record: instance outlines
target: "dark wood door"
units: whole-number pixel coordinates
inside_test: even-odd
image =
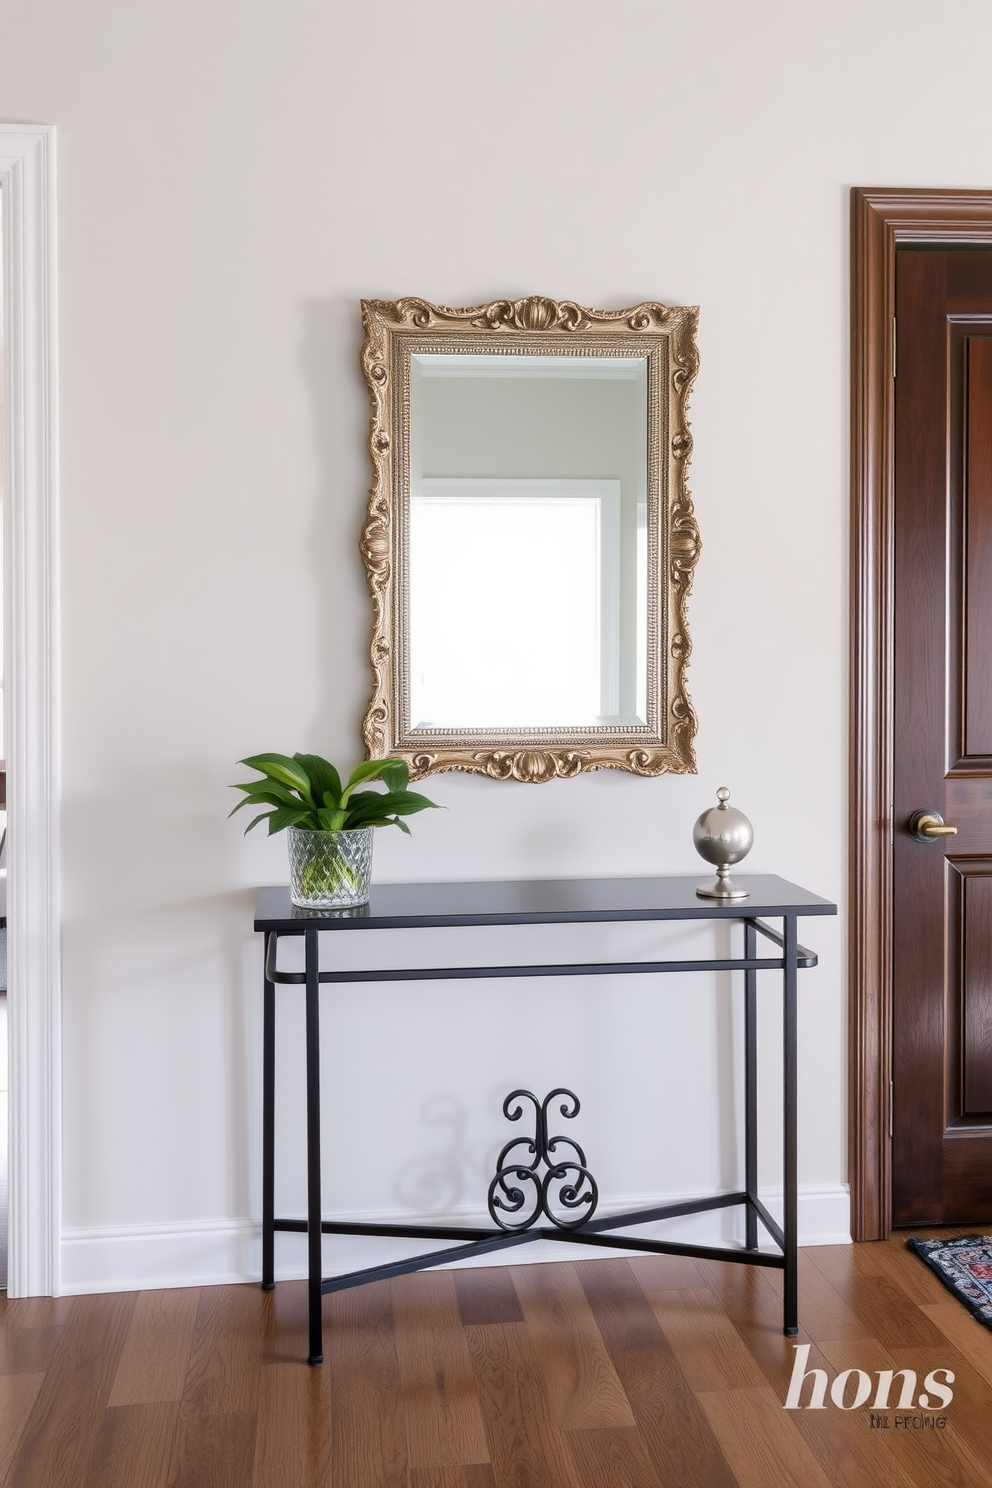
[[[893,1224],[976,1223],[992,1220],[992,251],[900,248],[896,267],[894,766]],[[910,818],[920,809],[935,810],[958,835],[920,842],[910,834]]]

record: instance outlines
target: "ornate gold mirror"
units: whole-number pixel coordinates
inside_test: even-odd
[[[695,308],[646,303],[611,313],[535,297],[455,310],[414,298],[363,302],[363,365],[373,406],[370,435],[374,480],[361,544],[373,606],[373,693],[363,728],[369,756],[405,758],[414,778],[451,768],[535,782],[610,766],[643,775],[694,771],[695,719],[684,683],[689,650],[685,605],[700,544],[685,475],[691,446],[685,406],[697,365]]]

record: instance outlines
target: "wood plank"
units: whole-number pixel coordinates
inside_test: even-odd
[[[499,1488],[489,1463],[468,1465],[424,1467],[412,1468],[410,1476],[410,1488]]]
[[[691,1388],[697,1392],[744,1388],[757,1388],[768,1384],[764,1374],[718,1301],[708,1289],[657,1292],[650,1288],[646,1295],[661,1329],[672,1347],[681,1369]]]
[[[168,1488],[233,1488],[245,1488],[251,1481],[256,1422],[255,1413],[218,1412],[202,1414],[185,1410],[181,1404],[167,1481]]]
[[[893,1424],[873,1434],[886,1443],[884,1457],[886,1480],[897,1470],[901,1470],[920,1488],[957,1488],[988,1482],[992,1476],[983,1454],[976,1455],[973,1445],[961,1431],[964,1419],[960,1413],[953,1417],[947,1412],[949,1427],[943,1431],[895,1427],[896,1416],[922,1418],[926,1413],[916,1410],[907,1413],[892,1409],[878,1414],[886,1415]],[[911,1350],[893,1351],[877,1339],[860,1339],[854,1351],[848,1342],[829,1342],[823,1345],[822,1355],[835,1373],[846,1368],[860,1368],[873,1375],[883,1369],[913,1369],[918,1375],[919,1389],[927,1370],[943,1365],[944,1355],[934,1357]],[[864,1413],[851,1411],[849,1417],[863,1417]],[[807,1422],[813,1413],[802,1412]],[[984,1432],[984,1418],[979,1427]]]
[[[771,1485],[800,1485],[804,1488],[835,1488],[798,1431],[790,1413],[783,1410],[781,1401],[768,1385],[753,1389],[706,1392],[697,1397],[732,1469],[739,1488],[767,1488]]]
[[[629,1402],[636,1423],[652,1463],[666,1485],[684,1485],[688,1488],[734,1488],[734,1479],[707,1418],[693,1394],[627,1261],[612,1260],[577,1263],[576,1269]]]
[[[168,1478],[169,1488],[199,1488],[208,1482],[212,1488],[243,1488],[251,1481],[256,1429],[256,1417],[263,1353],[267,1337],[266,1320],[272,1315],[266,1299],[255,1286],[202,1288],[197,1303],[189,1362],[185,1377]]]
[[[11,1299],[0,1293],[0,1328],[3,1332],[23,1328],[33,1328],[61,1326],[70,1320],[75,1302],[74,1297],[39,1297]]]
[[[201,1288],[146,1291],[138,1297],[108,1403],[110,1407],[180,1401],[190,1360]]]
[[[166,1488],[173,1440],[179,1408],[178,1401],[162,1403],[130,1405],[107,1409],[103,1414],[100,1432],[85,1481],[81,1488],[144,1488]]]
[[[575,1488],[664,1488],[673,1481],[663,1477],[652,1462],[636,1425],[626,1428],[602,1428],[588,1431],[572,1430],[567,1433],[569,1449],[575,1472]]]
[[[410,1467],[426,1467],[470,1465],[488,1462],[488,1445],[455,1284],[455,1272],[431,1272],[400,1278],[393,1282],[393,1315]]]
[[[572,1488],[567,1443],[554,1421],[539,1367],[525,1329],[513,1324],[486,1324],[465,1329],[487,1433],[489,1457],[498,1484],[512,1484],[514,1488]]]
[[[524,1321],[518,1297],[513,1285],[509,1269],[504,1267],[484,1267],[450,1272],[454,1279],[462,1323],[466,1326]]]
[[[0,1375],[43,1373],[50,1367],[63,1333],[64,1323],[45,1327],[0,1329]]]
[[[875,1488],[882,1482],[889,1488],[916,1488],[916,1481],[894,1460],[884,1431],[872,1429],[870,1411],[862,1410],[848,1412],[828,1406],[822,1410],[797,1410],[791,1413],[793,1422],[818,1462],[829,1475],[833,1488]],[[877,1358],[880,1348],[877,1340],[866,1340],[867,1354],[862,1355],[862,1340],[853,1345],[846,1340],[826,1345],[830,1358],[815,1344],[811,1345],[806,1370],[822,1369],[831,1382],[841,1369],[858,1366],[852,1359]],[[808,1403],[811,1397],[812,1380],[802,1391],[801,1401]]]
[[[898,1285],[917,1306],[932,1305],[948,1301],[947,1289],[937,1276],[906,1244],[910,1231],[895,1231],[889,1240],[842,1247],[816,1247],[810,1253],[812,1262],[838,1287],[846,1287],[852,1275],[872,1277],[885,1276],[891,1284]],[[928,1238],[952,1234],[973,1233],[975,1226],[969,1230],[956,1230],[937,1229],[924,1231]]]
[[[333,1371],[326,1368],[313,1368],[304,1361],[269,1363],[263,1367],[260,1382],[252,1480],[253,1488],[322,1488],[331,1482],[332,1404]]]
[[[36,1399],[44,1380],[44,1373],[0,1375],[0,1488],[6,1488],[11,1481],[9,1474],[11,1465]]]
[[[704,1288],[708,1285],[709,1263],[688,1256],[666,1255],[645,1255],[628,1258],[636,1275],[642,1267],[653,1291],[676,1290],[692,1290]],[[718,1263],[723,1270],[723,1263]]]
[[[948,1341],[944,1340],[933,1349],[896,1349],[891,1351],[895,1369],[915,1369],[918,1376],[918,1393],[925,1391],[925,1376],[933,1368],[947,1368],[954,1376],[953,1397],[948,1406],[939,1412],[947,1421],[955,1442],[966,1449],[968,1453],[979,1465],[977,1481],[992,1483],[992,1437],[989,1432],[989,1420],[992,1415],[992,1392],[983,1376],[971,1368],[966,1358]],[[948,1435],[946,1430],[941,1433],[914,1431],[912,1435],[938,1436],[938,1443],[926,1450],[936,1453]],[[935,1413],[920,1411],[921,1416]],[[974,1469],[969,1469],[975,1482]]]
[[[267,1298],[255,1286],[228,1287],[205,1287],[200,1291],[195,1318],[193,1340],[182,1393],[183,1419],[188,1420],[194,1415],[255,1415],[264,1341],[262,1326]]]
[[[562,1263],[519,1266],[511,1272],[534,1353],[543,1377],[554,1420],[564,1430],[593,1430],[599,1428],[633,1428],[635,1424],[631,1410],[573,1264]],[[561,1347],[567,1337],[568,1347]]]
[[[892,1278],[887,1269],[876,1267],[872,1261],[872,1270],[855,1254],[849,1259],[818,1255],[816,1247],[808,1252],[811,1270],[807,1270],[803,1277],[832,1274],[831,1286],[834,1294],[842,1298],[846,1319],[853,1315],[861,1335],[875,1338],[884,1345],[894,1348],[905,1346],[930,1347],[940,1341],[940,1332],[921,1311],[916,1299]],[[827,1338],[856,1337],[856,1332],[828,1331],[825,1320],[818,1316],[814,1319],[816,1335],[821,1342]],[[915,1259],[920,1273],[929,1270],[907,1251],[907,1258]],[[946,1289],[937,1281],[940,1291],[946,1298]],[[849,1247],[854,1253],[864,1247]]]
[[[949,1301],[934,1305],[924,1305],[921,1310],[987,1383],[992,1386],[992,1338],[988,1329],[974,1319],[961,1304],[955,1301]]]
[[[401,1404],[399,1374],[389,1282],[376,1284],[332,1294],[327,1300],[324,1370],[330,1366],[333,1376],[334,1426],[332,1437],[332,1483],[353,1488],[407,1488],[406,1417]]]
[[[838,1286],[816,1265],[816,1246],[800,1252],[799,1281],[800,1315],[804,1332],[819,1341],[826,1339],[856,1339],[868,1333],[876,1337],[876,1330],[866,1318],[862,1308],[872,1291],[855,1274],[844,1287]]]
[[[10,1469],[10,1484],[51,1488],[78,1488],[85,1478],[101,1427],[103,1414],[136,1301],[136,1294],[76,1297],[60,1343],[37,1397]]]
[[[800,1332],[796,1338],[785,1338],[782,1329],[782,1276],[775,1271],[722,1262],[698,1262],[704,1272],[707,1289],[713,1294],[741,1337],[747,1349],[780,1399],[784,1401],[793,1366],[795,1344],[813,1341],[805,1325],[804,1292],[802,1281],[802,1263],[799,1293]]]
[[[306,1360],[308,1341],[308,1283],[303,1279],[282,1282],[271,1292],[256,1291],[259,1308],[259,1324],[261,1332],[260,1360],[263,1364],[276,1363],[297,1364]]]

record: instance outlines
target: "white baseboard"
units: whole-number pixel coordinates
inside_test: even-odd
[[[63,1232],[61,1256],[61,1291],[65,1295],[255,1282],[260,1278],[260,1227],[257,1221],[247,1219],[173,1224],[70,1229]],[[839,1186],[802,1188],[799,1195],[800,1245],[850,1244],[848,1189]],[[420,1253],[426,1246],[424,1241],[358,1237],[325,1237],[324,1274],[334,1275]],[[640,1233],[698,1243],[732,1243],[741,1239],[739,1211],[724,1210],[689,1216],[640,1229]],[[464,1266],[530,1264],[544,1261],[617,1256],[626,1252],[539,1240],[528,1245],[454,1264]],[[391,1211],[360,1215],[340,1213],[336,1218],[351,1222],[488,1224],[488,1216],[466,1207],[444,1214]],[[306,1274],[306,1240],[303,1234],[279,1233],[276,1237],[276,1279],[300,1278]],[[617,1198],[600,1204],[599,1214],[616,1213],[682,1198],[637,1195]],[[772,1192],[762,1195],[773,1217],[781,1219],[781,1196]]]
[[[850,1195],[848,1185],[832,1186],[811,1186],[799,1189],[799,1246],[806,1247],[845,1244],[851,1244],[850,1221]],[[780,1190],[761,1190],[761,1197],[773,1218],[781,1224],[783,1217],[783,1196]]]

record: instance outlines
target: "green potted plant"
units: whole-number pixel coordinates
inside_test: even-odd
[[[321,756],[299,753],[289,756],[270,752],[245,758],[238,762],[258,772],[261,778],[231,786],[246,793],[229,815],[248,805],[265,807],[250,822],[245,833],[266,819],[270,835],[283,830],[288,831],[291,899],[300,908],[337,909],[359,906],[368,902],[372,855],[372,833],[376,827],[393,825],[410,834],[403,817],[437,805],[426,797],[408,790],[408,765],[397,759],[368,760],[353,769],[343,786],[338,770]],[[380,781],[385,789],[358,789]]]

